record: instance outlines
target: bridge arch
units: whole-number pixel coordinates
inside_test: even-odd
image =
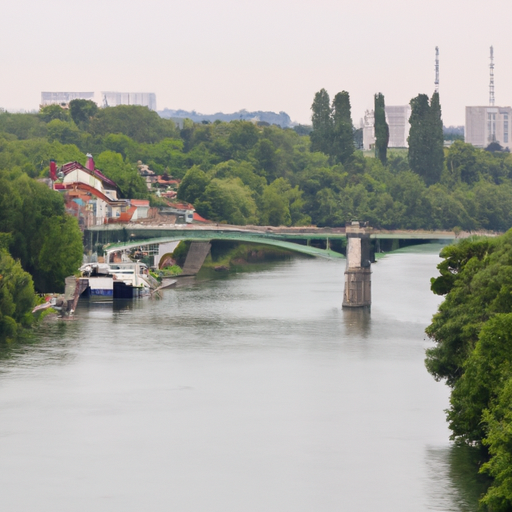
[[[196,232],[178,233],[174,235],[145,239],[135,239],[124,242],[109,244],[105,252],[106,257],[106,261],[110,261],[110,255],[115,252],[127,250],[142,246],[147,246],[179,241],[202,242],[210,242],[216,240],[221,240],[254,243],[276,247],[307,255],[329,259],[345,259],[344,255],[330,249],[322,249],[307,245],[303,245],[298,243],[260,236],[248,233],[232,232],[220,232],[208,237],[198,237]]]

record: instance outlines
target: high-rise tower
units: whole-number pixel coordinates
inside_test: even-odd
[[[436,45],[435,52],[436,55],[435,60],[435,92],[439,94],[439,49]]]
[[[490,107],[495,105],[494,89],[494,69],[493,50],[493,46],[491,46],[490,49],[490,73],[489,94],[489,103]]]

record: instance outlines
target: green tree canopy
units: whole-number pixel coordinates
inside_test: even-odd
[[[36,290],[40,292],[54,292],[63,290],[65,277],[74,273],[81,263],[83,250],[82,237],[76,219],[65,215],[62,196],[57,192],[19,172],[14,172],[10,175],[5,173],[0,174],[0,232],[12,234],[9,250],[14,258],[19,259],[24,269],[32,275]]]
[[[331,115],[331,108],[329,95],[325,89],[322,89],[315,94],[314,100],[311,109],[313,113],[312,116],[312,130],[310,134],[311,144],[311,151],[319,151],[329,155],[332,142],[333,123]]]
[[[411,100],[411,104],[410,129],[408,138],[409,150],[409,163],[411,170],[420,175],[429,186],[440,181],[444,163],[443,138],[441,112],[438,93],[435,92],[430,103],[428,97],[424,94],[420,94]]]
[[[69,111],[64,109],[58,104],[50,104],[40,108],[39,115],[40,119],[46,123],[47,123],[55,119],[62,121],[69,121],[70,119]]]
[[[5,248],[0,248],[0,340],[1,342],[15,338],[22,327],[27,327],[32,321],[31,311],[35,302],[34,288],[31,276],[23,270],[21,264],[13,259]]]
[[[95,135],[104,136],[110,133],[122,133],[137,142],[146,143],[155,143],[167,137],[172,137],[177,135],[175,126],[172,121],[163,119],[154,111],[142,106],[121,105],[119,106],[100,109],[90,123],[90,130]]]
[[[122,197],[133,199],[145,199],[148,195],[147,185],[138,172],[135,166],[124,160],[121,155],[112,151],[104,151],[96,158],[95,162],[98,168],[102,170],[106,176],[114,181],[118,187]]]
[[[351,117],[351,110],[349,94],[346,90],[335,95],[333,100],[332,111],[332,117],[333,127],[331,147],[329,153],[337,162],[344,163],[351,157],[355,150],[353,128]]]
[[[193,166],[188,170],[183,179],[178,190],[177,198],[187,202],[193,204],[201,197],[210,181],[206,174],[197,166]]]
[[[82,99],[76,99],[69,102],[69,112],[71,117],[77,126],[79,126],[83,129],[89,128],[88,127],[92,118],[97,114],[99,110],[97,105],[94,101]]]
[[[202,196],[200,201],[196,202],[196,209],[200,215],[214,221],[225,221],[231,224],[242,225],[257,223],[257,208],[250,189],[242,184],[244,183],[238,178],[222,179],[214,178],[207,186]]]
[[[389,127],[386,121],[385,106],[385,101],[382,92],[374,95],[374,112],[375,134],[375,156],[384,164],[386,164],[387,158],[387,152],[389,140]]]
[[[441,275],[431,281],[434,293],[446,296],[426,333],[436,342],[435,347],[428,349],[426,364],[428,369],[436,379],[446,379],[451,389],[450,408],[447,412],[453,439],[460,443],[488,446],[489,459],[482,467],[482,471],[487,473],[495,480],[481,502],[489,510],[506,511],[512,509],[512,410],[510,406],[512,396],[512,261],[512,230],[495,239],[483,238],[467,239],[444,249],[441,254],[443,260],[438,266]]]

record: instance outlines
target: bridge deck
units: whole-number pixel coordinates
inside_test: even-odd
[[[294,242],[302,240],[335,240],[346,239],[345,228],[316,228],[312,227],[286,228],[247,226],[213,225],[137,224],[111,224],[91,227],[86,230],[86,238],[92,249],[94,238],[97,243],[109,244],[108,252],[140,246],[180,240],[195,241],[229,240],[270,245],[313,256],[328,258],[344,258],[343,255],[329,249],[322,249]],[[456,235],[450,231],[384,231],[374,230],[370,235],[371,239],[434,240],[453,241]]]

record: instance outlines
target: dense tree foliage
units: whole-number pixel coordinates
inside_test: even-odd
[[[354,136],[354,131],[351,118],[351,110],[349,94],[346,90],[336,94],[331,107],[329,96],[324,88],[316,94],[311,108],[313,112],[312,119],[312,130],[310,135],[312,151],[320,151],[331,156],[331,160],[335,163],[346,163],[355,151]]]
[[[329,95],[325,89],[322,89],[316,93],[311,109],[312,109],[312,130],[310,135],[311,141],[311,151],[320,151],[326,154],[330,154],[330,150],[332,141],[332,130],[333,132],[332,114]]]
[[[438,97],[419,96],[412,101],[416,105],[411,119],[417,118],[421,130],[411,131],[411,150],[390,150],[376,158],[365,157],[355,149],[348,92],[336,94],[332,103],[326,91],[321,89],[315,96],[312,108],[313,131],[308,135],[294,130],[243,121],[196,124],[186,119],[181,129],[144,107],[127,106],[99,109],[88,101],[72,102],[68,112],[57,107],[44,107],[39,114],[11,114],[0,111],[0,170],[25,173],[34,178],[46,176],[51,157],[60,164],[74,160],[85,163],[85,153],[92,153],[99,168],[119,185],[120,196],[126,198],[148,198],[146,184],[137,172],[137,162],[141,161],[158,174],[166,173],[183,180],[177,198],[193,203],[200,214],[219,222],[232,222],[239,217],[243,223],[301,225],[309,222],[321,226],[342,226],[351,218],[363,218],[381,228],[492,230],[504,231],[512,226],[512,156],[507,153],[482,151],[460,141],[443,150]],[[230,190],[239,204],[224,207],[216,203]],[[383,114],[384,98],[376,94],[376,118]],[[426,152],[413,141],[428,137],[431,150]]]
[[[375,155],[385,166],[387,159],[387,152],[389,140],[389,127],[386,121],[385,108],[385,101],[382,93],[377,93],[374,98],[374,115],[375,137]]]
[[[4,234],[0,234],[0,343],[15,338],[21,328],[30,325],[32,321],[31,311],[35,302],[34,288],[31,276],[23,270],[21,264],[13,259],[7,250],[5,242],[7,239]]]
[[[408,139],[409,147],[408,157],[411,170],[417,173],[423,178],[427,185],[432,185],[440,181],[444,163],[443,140],[443,127],[441,117],[441,110],[438,93],[434,93],[430,103],[428,97],[424,94],[420,94],[411,100],[410,130]]]
[[[354,136],[354,131],[351,116],[351,108],[349,94],[346,90],[335,95],[332,104],[333,134],[332,139],[331,154],[338,163],[346,163],[355,151]]]
[[[488,448],[489,460],[480,469],[494,478],[494,484],[481,502],[491,511],[506,511],[512,509],[512,279],[512,230],[495,239],[483,238],[468,239],[444,249],[441,254],[443,260],[438,267],[441,275],[432,280],[432,289],[435,293],[446,296],[426,333],[435,341],[435,346],[427,351],[426,367],[436,379],[446,379],[447,384],[452,388],[448,418],[455,441],[471,444],[482,444]]]
[[[76,219],[65,214],[63,199],[60,194],[49,189],[46,185],[33,180],[20,171],[0,172],[0,232],[12,234],[8,247],[11,256],[19,260],[24,270],[33,276],[35,288],[40,292],[53,292],[63,290],[65,277],[75,272],[82,260],[82,238]]]

